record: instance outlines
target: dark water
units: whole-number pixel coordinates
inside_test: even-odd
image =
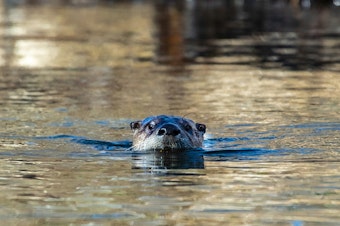
[[[292,225],[338,225],[340,204],[340,154],[340,76],[339,1],[264,1],[133,1],[57,1],[3,1],[0,5],[0,106],[0,220],[5,225]],[[206,124],[208,129],[203,149],[179,153],[167,152],[133,152],[128,150],[131,145],[130,121],[157,114],[169,114],[182,115]]]

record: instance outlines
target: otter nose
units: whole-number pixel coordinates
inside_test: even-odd
[[[157,134],[157,135],[161,136],[166,135],[170,135],[175,136],[179,134],[180,134],[180,130],[174,125],[170,124],[166,124],[162,126],[159,130]]]

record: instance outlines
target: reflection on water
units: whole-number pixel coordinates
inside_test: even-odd
[[[202,1],[188,1],[186,5],[181,1],[174,1],[179,4],[173,4],[173,1],[163,1],[157,5],[157,23],[159,42],[159,60],[174,65],[188,61],[201,64],[221,64],[252,65],[263,68],[273,68],[284,67],[296,70],[301,70],[326,67],[331,68],[336,63],[339,71],[339,48],[337,38],[338,20],[333,18],[339,10],[329,1],[313,1],[312,7],[307,7],[303,0],[299,6],[295,0],[290,3],[282,1],[207,1]]]
[[[16,1],[8,0],[0,3],[0,157],[0,217],[4,224],[22,225],[71,224],[164,225],[221,225],[337,225],[339,221],[339,157],[340,73],[339,1],[153,1]],[[155,114],[169,114],[182,115],[205,123],[208,128],[203,150],[176,153],[168,152],[132,152],[129,122]]]

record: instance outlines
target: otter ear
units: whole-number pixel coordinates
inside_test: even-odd
[[[130,123],[130,127],[132,130],[139,129],[141,126],[141,121],[135,121]]]
[[[206,132],[206,126],[204,124],[196,123],[196,127],[198,131],[200,131],[204,133]]]

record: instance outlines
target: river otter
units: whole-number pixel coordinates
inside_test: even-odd
[[[189,119],[177,116],[160,115],[158,116],[152,116],[148,117],[141,121],[135,121],[130,123],[130,128],[134,131],[133,140],[133,150],[141,151],[142,150],[185,150],[198,148],[202,147],[203,137],[207,127],[203,124],[197,123]]]

